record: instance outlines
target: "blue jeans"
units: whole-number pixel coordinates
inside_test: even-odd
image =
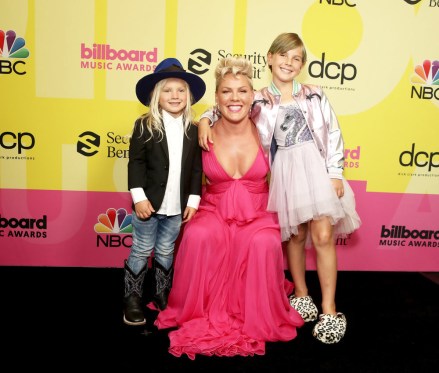
[[[127,264],[136,276],[147,264],[149,258],[154,250],[154,258],[159,263],[167,270],[172,266],[173,261],[175,241],[178,237],[180,231],[182,220],[181,215],[169,216],[156,214],[145,220],[139,219],[134,210],[132,213],[132,224],[133,226],[131,251],[127,260]]]

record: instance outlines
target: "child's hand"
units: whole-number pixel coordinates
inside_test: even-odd
[[[212,133],[210,126],[210,122],[208,118],[202,118],[199,123],[198,126],[198,136],[199,146],[203,149],[207,151],[209,151],[209,143],[213,144]]]
[[[142,200],[144,201],[137,202],[135,205],[135,209],[137,217],[141,219],[146,219],[150,217],[152,213],[156,212],[155,211],[149,200]]]
[[[342,180],[340,179],[331,179],[333,186],[338,197],[339,198],[343,197],[344,193],[344,189]]]

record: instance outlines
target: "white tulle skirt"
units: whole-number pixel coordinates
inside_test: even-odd
[[[323,161],[313,141],[303,143],[284,149],[277,150],[271,171],[269,200],[267,210],[278,212],[278,217],[281,229],[282,241],[288,241],[291,235],[297,235],[300,224],[325,217],[329,217],[331,223],[334,227],[334,238],[344,237],[359,228],[361,224],[360,218],[356,211],[355,198],[353,191],[346,180],[342,179],[344,187],[344,196],[340,198],[337,197]]]

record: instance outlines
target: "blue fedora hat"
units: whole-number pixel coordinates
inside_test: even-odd
[[[168,78],[178,78],[187,82],[190,88],[193,98],[192,104],[194,104],[202,98],[206,90],[206,86],[203,80],[195,74],[189,73],[184,70],[180,61],[174,58],[165,59],[157,65],[153,73],[146,75],[137,82],[136,87],[136,95],[140,102],[146,106],[149,106],[150,102],[151,94],[156,84],[161,80]]]

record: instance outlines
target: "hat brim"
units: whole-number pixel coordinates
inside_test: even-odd
[[[164,79],[171,78],[178,78],[183,80],[187,82],[193,97],[193,101],[192,104],[194,104],[200,100],[205,93],[206,89],[206,85],[204,81],[198,76],[194,74],[181,71],[175,71],[171,72],[160,72],[154,73],[147,75],[139,80],[136,85],[136,95],[140,102],[146,106],[149,106],[152,92],[156,84],[160,81]]]

